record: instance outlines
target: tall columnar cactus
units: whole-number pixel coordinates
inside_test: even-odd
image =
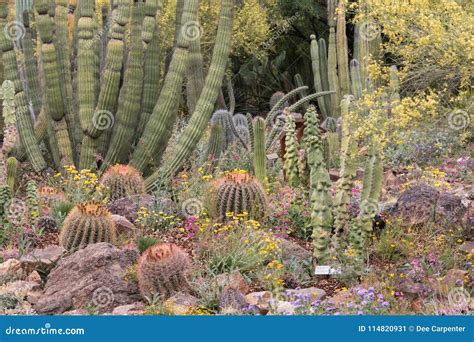
[[[109,168],[103,175],[100,182],[103,185],[105,194],[111,201],[128,196],[144,193],[144,181],[139,171],[131,166],[125,165],[116,165]]]
[[[115,244],[116,240],[116,228],[109,212],[106,207],[99,203],[91,202],[90,203],[80,204],[73,208],[64,221],[62,230],[59,238],[61,246],[68,250],[75,250],[83,248],[90,244],[105,242]]]
[[[27,11],[31,10],[33,2],[33,0],[15,0],[16,19],[18,22],[22,21],[24,12]]]
[[[289,100],[297,95],[302,92],[304,92],[308,90],[308,86],[302,86],[291,91],[279,99],[276,103],[271,109],[269,113],[267,114],[266,121],[267,126],[272,126],[275,122],[277,117],[281,114],[282,110],[289,106]]]
[[[337,18],[336,22],[337,28],[336,34],[337,50],[337,58],[338,72],[339,84],[341,91],[342,95],[350,94],[351,90],[350,84],[348,51],[348,47],[346,31],[346,18],[345,1],[339,1],[337,12]]]
[[[307,159],[310,169],[310,192],[311,214],[311,225],[313,229],[312,233],[314,249],[313,254],[318,264],[323,264],[328,261],[329,253],[329,245],[333,224],[332,205],[332,201],[329,190],[331,184],[329,174],[326,168],[323,155],[322,146],[321,134],[319,130],[319,119],[315,109],[312,105],[305,114],[305,128],[303,140],[307,155]]]
[[[22,82],[19,76],[19,71],[12,39],[5,34],[0,34],[0,50],[2,50],[2,56],[4,68],[4,79],[8,79],[14,82],[16,115],[17,126],[22,144],[25,148],[26,153],[31,164],[34,170],[39,172],[46,168],[46,163],[43,157],[39,146],[36,141],[33,121],[28,107],[28,103],[24,91]],[[0,31],[4,32],[7,24],[8,8],[8,0],[0,0]]]
[[[201,50],[201,31],[199,22],[197,21],[183,28],[192,38],[190,42],[188,60],[188,64],[186,72],[187,83],[186,85],[188,109],[190,113],[193,113],[202,90],[204,84],[203,57]]]
[[[178,29],[175,35],[177,39],[173,54],[158,100],[141,137],[132,156],[131,164],[139,170],[143,172],[147,170],[148,166],[152,164],[156,165],[160,163],[161,159],[172,133],[173,127],[176,120],[179,96],[183,82],[184,74],[188,52],[189,43],[192,38],[186,32],[186,30]],[[198,0],[191,0],[184,3],[182,18],[183,26],[196,21],[198,8]]]
[[[329,89],[336,91],[336,95],[331,97],[331,112],[333,117],[339,116],[338,105],[341,99],[341,93],[339,79],[337,71],[337,58],[336,37],[336,33],[333,27],[329,29],[328,47],[327,67],[328,73],[328,81]]]
[[[13,82],[7,80],[3,82],[1,89],[1,96],[3,101],[2,110],[3,121],[4,125],[3,130],[3,145],[0,151],[0,183],[5,184],[7,180],[6,177],[6,163],[7,155],[14,145],[17,133],[16,124],[15,112],[14,95],[14,87]]]
[[[238,113],[234,115],[233,114],[232,118],[235,128],[244,127],[248,129],[248,123],[246,115],[239,113]]]
[[[349,208],[356,171],[357,145],[350,131],[348,123],[350,110],[350,97],[346,96],[341,103],[341,160],[340,177],[337,183],[337,190],[334,202],[334,226],[335,230],[332,242],[334,249],[339,252],[345,249],[345,236],[349,231],[351,219]]]
[[[51,126],[54,133],[54,139],[50,139],[50,143],[56,144],[59,153],[59,157],[64,165],[70,165],[74,163],[71,141],[65,116],[66,112],[64,101],[65,94],[61,90],[62,86],[61,81],[61,70],[57,60],[57,52],[60,51],[56,48],[55,39],[56,35],[60,36],[61,30],[55,31],[53,18],[55,14],[50,12],[51,6],[50,0],[39,0],[35,2],[35,8],[37,12],[37,28],[41,43],[41,49],[40,51],[44,76],[43,83],[45,87],[45,101],[47,105],[47,114],[51,121]],[[62,42],[59,38],[58,43]]]
[[[40,203],[37,184],[34,180],[30,180],[27,185],[27,194],[26,203],[28,211],[29,223],[33,226],[35,226],[37,220],[40,215]]]
[[[136,113],[140,111],[143,83],[143,70],[142,66],[143,60],[143,44],[140,39],[142,30],[141,25],[143,18],[143,10],[145,6],[142,3],[138,2],[133,6],[132,13],[131,46],[124,78],[124,85],[121,89],[118,110],[116,114],[115,123],[105,160],[102,166],[104,170],[108,166],[117,163],[125,163],[127,159],[132,146],[135,130],[139,118]]]
[[[217,164],[223,151],[223,145],[222,140],[223,136],[222,131],[222,127],[220,122],[216,122],[215,124],[211,125],[211,130],[207,149],[206,156],[206,162],[210,162],[210,166],[209,171],[212,172],[214,168]]]
[[[356,252],[361,259],[362,257],[372,230],[372,220],[376,215],[378,208],[378,203],[381,193],[382,188],[383,168],[381,157],[376,151],[376,147],[372,146],[370,149],[370,154],[367,160],[363,180],[363,188],[360,200],[360,212],[351,229],[350,238],[351,246]]]
[[[325,69],[320,62],[320,54],[318,42],[315,35],[311,35],[311,50],[312,68],[314,80],[314,87],[317,92],[322,92],[324,88],[323,87],[323,80],[324,74],[327,79],[327,64]],[[318,100],[318,106],[324,117],[327,117],[329,112],[328,112],[327,108],[330,108],[330,103],[331,99],[327,97],[319,97]]]
[[[267,202],[264,190],[256,178],[247,173],[239,172],[234,172],[227,174],[213,182],[212,186],[208,194],[210,206],[209,211],[212,215],[224,222],[230,218],[225,214],[232,213],[234,215],[248,213],[248,217],[255,219],[264,217],[267,207]]]
[[[17,159],[13,157],[11,157],[7,159],[6,164],[7,178],[7,182],[6,182],[9,188],[11,193],[13,194],[15,189],[15,185],[19,167],[19,163]]]
[[[138,262],[137,274],[140,291],[143,297],[149,298],[154,295],[158,295],[164,300],[179,292],[188,292],[191,288],[187,280],[190,263],[190,259],[184,250],[174,244],[168,243],[161,243],[148,248],[141,256]]]
[[[4,228],[7,222],[7,216],[8,210],[11,200],[11,193],[9,187],[6,185],[0,185],[0,220],[1,228]],[[0,231],[0,237],[3,236],[1,229]]]
[[[286,179],[288,183],[291,187],[297,187],[300,183],[298,168],[298,152],[299,148],[295,129],[295,122],[294,118],[291,114],[286,117],[285,136],[285,148],[284,163],[283,167],[285,172]]]
[[[276,105],[279,101],[285,97],[285,93],[281,91],[278,91],[273,94],[272,95],[269,102],[269,109],[272,110]],[[286,107],[289,104],[287,103],[283,105]]]
[[[254,173],[256,177],[262,184],[265,182],[266,174],[266,160],[265,137],[265,121],[262,117],[257,117],[253,125],[254,136],[253,153],[253,159]]]
[[[247,122],[247,126],[249,134],[249,142],[250,140],[251,149],[253,149],[254,138],[253,123],[253,118],[252,114],[248,113],[246,114]]]
[[[179,139],[175,150],[163,164],[161,168],[146,180],[146,186],[148,190],[152,189],[158,185],[168,181],[171,176],[173,176],[182,164],[190,155],[201,138],[206,128],[212,114],[213,108],[218,96],[223,80],[231,46],[233,11],[233,0],[222,0],[221,5],[220,17],[214,50],[212,59],[208,74],[206,78],[205,84],[195,110],[186,128]]]

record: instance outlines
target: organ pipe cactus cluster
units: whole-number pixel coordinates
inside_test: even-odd
[[[6,79],[13,81],[13,95],[16,111],[16,122],[20,138],[11,152],[20,162],[27,158],[35,171],[42,172],[48,167],[46,160],[55,162],[52,167],[59,169],[66,165],[74,165],[79,169],[105,169],[116,163],[129,163],[143,173],[150,175],[155,167],[160,167],[147,182],[148,190],[168,181],[178,170],[195,148],[207,127],[222,84],[231,46],[233,13],[233,0],[221,0],[221,9],[213,56],[206,78],[202,73],[202,56],[200,49],[198,16],[199,0],[182,1],[177,11],[177,26],[174,49],[162,84],[159,58],[161,54],[159,18],[163,0],[115,0],[110,7],[100,8],[102,17],[97,17],[96,1],[36,0],[32,11],[25,11],[25,34],[20,44],[13,44],[14,38],[0,35],[0,48]],[[179,140],[175,152],[165,160],[161,160],[175,125],[184,77],[188,81],[189,101],[192,114],[188,126]],[[0,28],[3,32],[8,23],[10,0],[0,0]],[[15,47],[21,50],[27,62],[25,68],[17,63]],[[43,155],[43,141],[50,156]]]

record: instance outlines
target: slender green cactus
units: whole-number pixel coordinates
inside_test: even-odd
[[[164,161],[162,168],[156,172],[146,180],[146,189],[150,190],[158,185],[158,183],[167,182],[175,173],[192,152],[202,136],[208,124],[216,100],[224,78],[225,70],[230,52],[231,44],[233,13],[233,0],[222,0],[221,7],[220,17],[216,39],[216,43],[213,54],[212,60],[202,93],[196,106],[196,108],[185,130],[179,139],[174,153],[168,159]]]
[[[38,194],[38,188],[36,183],[34,180],[30,180],[27,184],[27,194],[26,203],[28,211],[29,222],[32,226],[36,226],[36,222],[40,215],[40,202]]]
[[[8,185],[0,185],[0,227],[3,228],[6,226],[7,222],[7,216],[8,210],[11,200],[11,193],[9,188]],[[0,236],[3,237],[3,230],[0,230]]]
[[[297,87],[302,87],[305,85],[302,77],[299,73],[294,76],[294,80]],[[300,94],[300,99],[302,99],[308,96],[307,91],[302,91]],[[305,102],[302,106],[303,110],[306,110],[308,106]]]
[[[322,92],[324,88],[323,87],[322,75],[325,74],[327,75],[327,69],[323,69],[322,65],[320,65],[320,53],[318,43],[315,35],[311,35],[311,50],[312,68],[314,80],[314,87],[317,92]],[[326,97],[321,97],[317,99],[318,105],[320,110],[324,117],[328,117],[327,106],[327,101],[328,101]]]
[[[32,9],[33,1],[34,0],[15,0],[15,5],[16,19],[18,22],[23,21],[21,20],[25,18],[24,17],[23,15],[25,11],[28,11]],[[22,22],[25,23],[24,21]]]
[[[206,162],[211,162],[209,170],[212,173],[213,169],[217,164],[223,151],[223,142],[222,144],[223,135],[221,123],[219,121],[214,124],[211,124],[211,129],[206,156]]]
[[[233,143],[234,139],[234,134],[231,126],[233,125],[232,118],[230,114],[227,110],[218,110],[212,115],[211,122],[211,126],[215,126],[218,122],[220,124],[222,137],[221,138],[221,147],[223,152]]]
[[[161,48],[159,19],[163,4],[162,0],[159,0],[156,7],[155,25],[155,29],[152,40],[149,43],[145,52],[144,77],[142,104],[140,119],[137,130],[135,134],[136,140],[135,145],[142,135],[152,113],[159,96],[160,75],[161,71],[160,64],[155,62],[160,59]],[[148,8],[148,13],[151,13],[151,8]]]
[[[333,96],[331,100],[331,109],[332,117],[339,117],[338,105],[341,99],[340,90],[339,79],[337,71],[337,59],[336,38],[336,34],[334,28],[330,28],[329,36],[328,51],[328,77],[329,89],[336,91],[336,96]]]
[[[249,138],[252,151],[254,147],[253,145],[254,143],[254,139],[253,122],[253,118],[251,114],[249,113],[246,114],[247,122],[247,126],[249,134]]]
[[[95,2],[92,0],[82,0],[78,2],[79,7],[75,14],[79,17],[77,24],[77,86],[80,124],[83,132],[87,132],[93,124],[97,98],[99,59],[97,55],[98,45],[98,41],[94,36],[97,29],[94,6]],[[89,169],[94,168],[95,156],[95,151],[93,141],[83,139],[79,165],[81,169]]]
[[[285,93],[281,91],[278,91],[273,94],[272,95],[269,102],[269,110],[272,110],[276,105],[279,101],[285,97]],[[283,105],[285,106],[285,107],[289,105],[287,104]]]
[[[46,169],[46,163],[41,153],[40,147],[36,142],[34,131],[34,126],[28,106],[27,99],[23,90],[22,82],[19,77],[18,66],[16,59],[16,53],[14,49],[13,42],[4,34],[0,34],[0,48],[3,52],[2,54],[4,69],[4,78],[12,80],[14,84],[15,92],[15,96],[16,118],[18,130],[22,144],[25,148],[28,158],[34,170],[38,172]],[[8,0],[0,0],[0,31],[3,33],[7,23],[8,9]]]
[[[15,190],[15,185],[19,167],[19,163],[17,159],[13,157],[9,157],[6,162],[7,178],[7,184],[9,187],[11,193],[13,194]]]
[[[142,30],[141,25],[143,18],[143,4],[137,1],[132,10],[131,46],[124,78],[124,84],[121,89],[119,104],[115,120],[115,124],[108,150],[102,169],[104,169],[116,163],[126,163],[132,144],[136,126],[139,118],[137,114],[140,110],[143,81],[143,70],[142,66],[143,60],[143,44],[140,39]]]
[[[355,99],[360,99],[362,96],[363,89],[361,77],[360,64],[357,60],[353,59],[350,64],[351,84],[352,89],[352,93]]]
[[[132,156],[131,164],[141,171],[145,172],[150,164],[159,164],[165,149],[166,145],[170,138],[176,118],[179,96],[176,95],[180,93],[183,81],[187,56],[187,51],[191,37],[186,34],[186,30],[178,29],[175,34],[177,42],[173,52],[173,56],[166,75],[162,89],[155,107],[145,128],[143,135],[140,139]],[[192,0],[184,2],[182,21],[184,26],[196,21],[198,8],[198,0]]]
[[[329,246],[333,224],[332,205],[332,201],[329,190],[331,184],[328,172],[325,165],[323,155],[321,134],[319,130],[319,119],[315,109],[312,105],[305,114],[305,128],[303,142],[306,150],[308,163],[310,168],[310,187],[311,217],[311,225],[313,229],[313,234],[312,232],[314,250],[313,254],[318,264],[323,264],[328,261],[329,253]]]
[[[80,249],[86,247],[87,245],[101,242],[116,243],[116,228],[109,212],[106,207],[99,203],[91,202],[92,203],[79,204],[69,213],[64,222],[59,239],[61,246],[70,251]]]
[[[38,76],[38,68],[35,56],[35,52],[33,44],[33,30],[30,26],[30,13],[32,16],[33,11],[25,11],[23,14],[23,24],[25,28],[25,32],[22,41],[23,50],[24,58],[24,62],[26,81],[28,85],[28,92],[27,96],[32,105],[34,113],[37,115],[40,113],[42,102],[40,94],[40,86]]]
[[[185,28],[187,32],[192,38],[190,42],[188,60],[188,65],[186,73],[187,81],[186,89],[187,91],[187,101],[189,113],[193,113],[202,90],[204,84],[203,57],[201,50],[201,30],[200,23],[197,21]]]
[[[187,279],[190,265],[190,258],[182,248],[170,243],[161,243],[148,248],[142,255],[138,261],[137,272],[138,281],[141,294],[145,298],[155,295],[160,295],[160,298],[165,300],[174,294],[180,292],[186,292],[190,290],[190,286]]]
[[[274,122],[275,118],[280,114],[284,106],[288,108],[288,101],[300,93],[308,90],[308,86],[304,86],[295,89],[291,91],[279,99],[275,105],[272,108],[268,114],[266,118],[266,122],[267,126],[271,126]]]
[[[283,167],[285,172],[286,179],[288,183],[292,187],[297,187],[300,183],[299,175],[298,170],[298,152],[299,148],[295,129],[295,121],[293,116],[290,114],[286,117],[285,134],[285,150],[284,163]]]
[[[14,85],[12,81],[7,80],[3,82],[1,89],[1,96],[3,101],[2,106],[2,113],[4,125],[3,140],[3,145],[2,149],[5,155],[12,149],[15,143],[17,132],[15,112],[15,92]]]
[[[265,121],[262,117],[257,117],[254,122],[253,127],[254,136],[253,153],[253,159],[254,173],[257,179],[263,184],[266,178],[266,160],[265,137]]]
[[[329,78],[328,51],[326,41],[322,38],[318,39],[319,57],[319,61],[321,78],[322,88],[324,90],[337,90],[335,89],[330,89]],[[324,102],[328,116],[333,116],[336,107],[333,103],[337,97],[337,94],[333,94],[328,97],[324,97]]]
[[[248,128],[248,123],[246,115],[239,113],[238,113],[234,115],[233,114],[232,118],[235,128],[242,127]]]
[[[349,68],[348,51],[348,47],[346,31],[346,21],[345,17],[346,13],[345,8],[345,1],[340,1],[337,10],[337,29],[336,33],[337,51],[337,58],[338,72],[339,82],[340,88],[342,95],[350,94],[351,90],[350,83]]]

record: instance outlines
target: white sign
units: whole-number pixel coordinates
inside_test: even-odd
[[[336,269],[330,266],[316,266],[315,271],[315,275],[330,275],[339,274],[342,272],[338,269]]]

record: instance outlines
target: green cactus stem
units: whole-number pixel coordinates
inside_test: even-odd
[[[14,193],[15,189],[15,185],[19,167],[20,164],[16,158],[12,157],[11,157],[6,160],[7,179],[7,184],[10,190],[10,193]]]
[[[254,173],[257,179],[263,184],[266,180],[266,160],[265,137],[265,121],[262,117],[257,117],[254,122],[253,127],[254,136],[253,153],[253,159]]]
[[[297,187],[300,183],[298,168],[298,152],[299,148],[296,136],[295,123],[294,117],[291,114],[286,117],[285,134],[285,150],[284,163],[283,167],[284,169],[287,182],[291,187]]]

